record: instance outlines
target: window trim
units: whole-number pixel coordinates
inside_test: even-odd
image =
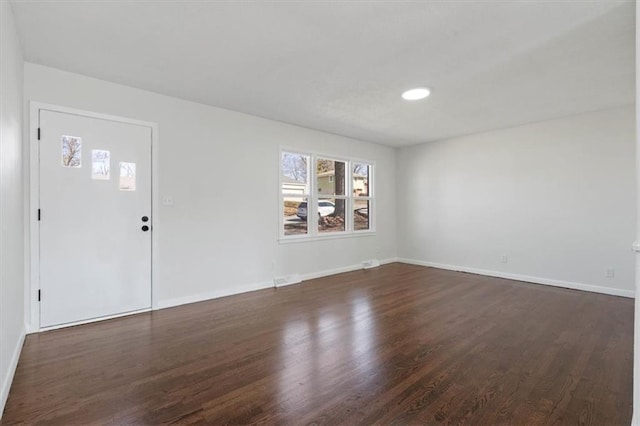
[[[376,173],[376,165],[375,161],[310,151],[286,146],[281,146],[278,152],[278,210],[279,224],[278,239],[279,243],[291,243],[366,236],[376,235],[376,190],[377,186],[375,181]],[[321,234],[318,230],[317,221],[307,221],[307,234],[285,235],[284,222],[284,195],[282,191],[283,184],[282,161],[284,153],[288,153],[308,156],[309,162],[307,173],[308,181],[307,185],[309,193],[294,196],[307,201],[307,217],[317,217],[317,204],[320,199],[345,199],[345,231],[325,232]],[[324,159],[345,162],[345,195],[318,194],[317,183],[317,169],[316,165],[318,159]],[[368,184],[368,195],[364,197],[354,196],[353,189],[354,174],[353,169],[353,164],[365,164],[369,165]],[[369,228],[362,230],[354,230],[354,212],[355,200],[364,200],[369,202]]]

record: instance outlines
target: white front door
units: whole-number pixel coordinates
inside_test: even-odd
[[[40,327],[47,327],[100,318],[151,308],[151,127],[41,109],[39,113],[40,138],[39,142],[40,244]]]

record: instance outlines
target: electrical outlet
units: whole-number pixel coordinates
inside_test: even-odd
[[[501,263],[505,264],[508,263],[508,257],[505,253],[505,255],[501,255],[500,259]]]
[[[614,278],[615,274],[614,273],[614,268],[607,268],[605,272],[605,277],[608,278]]]

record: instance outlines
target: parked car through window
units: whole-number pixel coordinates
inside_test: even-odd
[[[319,217],[324,217],[333,214],[335,210],[335,204],[331,202],[327,201],[318,201],[318,213]],[[300,219],[307,220],[307,202],[301,202],[298,207],[297,211],[297,215]]]

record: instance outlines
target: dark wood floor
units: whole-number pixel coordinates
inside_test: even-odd
[[[1,424],[25,423],[62,424],[158,424],[162,423],[243,424],[258,422],[284,424],[507,424],[628,425],[631,421],[633,301],[628,299],[401,264],[393,264],[374,269],[341,274],[275,290],[264,290],[105,322],[27,336]]]

